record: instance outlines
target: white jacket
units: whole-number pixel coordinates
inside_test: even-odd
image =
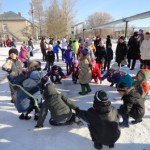
[[[62,49],[67,49],[68,44],[67,43],[66,39],[64,38],[62,42]]]
[[[147,39],[143,40],[143,41],[140,48],[141,55],[141,59],[144,60],[150,60],[150,39]]]

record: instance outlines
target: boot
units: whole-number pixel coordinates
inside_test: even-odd
[[[86,95],[87,94],[86,90],[86,86],[85,85],[81,85],[81,92],[78,93],[81,95]]]
[[[136,124],[142,122],[142,119],[136,119],[130,122],[133,124]]]
[[[92,91],[89,84],[87,84],[85,85],[87,90],[86,93],[90,93]]]

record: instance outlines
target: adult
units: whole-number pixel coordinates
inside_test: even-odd
[[[45,38],[43,36],[41,39],[40,46],[43,57],[43,61],[45,61],[46,57],[46,45]]]
[[[140,42],[140,46],[141,45],[144,39],[144,30],[140,29],[139,32],[139,36],[140,40],[139,38]]]
[[[110,35],[107,35],[106,42],[106,49],[109,47],[107,46],[111,44],[111,42]]]
[[[148,31],[147,33],[146,31],[145,36],[140,48],[140,51],[142,62],[144,65],[148,65],[150,62],[150,34]]]
[[[117,61],[119,68],[121,66],[121,62],[124,61],[127,55],[127,46],[124,40],[125,39],[122,35],[119,39],[116,50],[116,63]]]
[[[62,56],[62,61],[64,61],[63,55],[65,51],[66,49],[67,51],[67,48],[68,44],[66,39],[65,37],[62,41],[62,50],[61,48]]]
[[[32,39],[31,37],[28,41],[29,52],[30,50],[31,52],[34,48]]]
[[[97,35],[96,38],[95,42],[94,40],[94,44],[96,48],[97,51],[97,47],[98,47],[101,40],[100,35]]]
[[[134,32],[134,35],[130,37],[132,38],[129,39],[128,46],[128,50],[127,54],[128,62],[128,66],[130,69],[131,61],[132,60],[133,60],[132,63],[131,70],[134,70],[137,58],[138,60],[140,56],[140,45],[139,36],[138,32]]]

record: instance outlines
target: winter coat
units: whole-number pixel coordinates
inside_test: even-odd
[[[74,76],[78,76],[79,74],[79,66],[75,67],[74,64],[71,69],[72,75]]]
[[[64,73],[62,72],[62,68],[58,66],[58,72],[55,72],[54,69],[54,65],[51,69],[51,71],[47,73],[47,76],[61,76],[63,78],[64,77]]]
[[[140,48],[141,59],[144,60],[150,60],[150,39],[147,39],[143,40],[143,41]]]
[[[98,46],[96,50],[95,57],[96,55],[96,63],[104,63],[105,62],[106,52],[105,47]]]
[[[19,57],[18,57],[21,62],[27,62],[28,60],[28,49],[26,45],[22,45],[24,46],[21,46],[20,53],[19,52]]]
[[[87,46],[87,48],[85,45],[84,49],[87,49],[89,54],[89,56],[91,60],[95,60],[95,55],[94,54],[91,46]]]
[[[79,83],[82,84],[86,84],[90,83],[92,74],[91,71],[89,59],[87,56],[84,56],[80,61],[80,68],[81,68],[79,72]]]
[[[49,62],[53,63],[55,60],[55,56],[53,51],[48,51],[46,54],[46,61]]]
[[[121,63],[121,61],[125,59],[127,55],[127,46],[125,42],[121,43],[119,43],[117,44],[116,53],[116,61],[117,63]]]
[[[53,52],[57,54],[59,53],[59,50],[61,50],[61,47],[57,44],[56,44],[53,49]]]
[[[113,50],[111,48],[107,48],[106,51],[106,55],[105,59],[110,60],[114,59],[113,58]]]
[[[63,54],[65,61],[65,63],[72,63],[75,57],[75,55],[73,51],[74,50],[67,50],[64,52],[64,56]]]
[[[97,64],[94,64],[94,67],[92,69],[92,77],[99,77],[97,78],[101,79],[101,75],[102,77],[101,72]]]
[[[122,104],[119,110],[118,110],[120,114],[128,114],[135,119],[140,119],[144,116],[145,110],[144,102],[141,97],[139,93],[138,93],[134,90],[130,90],[128,94],[123,96],[122,98],[123,102],[123,106]]]
[[[2,69],[10,74],[15,77],[19,76],[20,75],[21,75],[23,70],[21,61],[17,59],[16,60],[12,59],[9,57],[6,61],[6,62],[2,67]]]
[[[98,49],[101,39],[97,40],[97,38],[94,42],[94,44],[96,48],[96,51]]]
[[[45,89],[44,92],[44,98],[45,100],[42,106],[40,113],[39,119],[37,123],[39,126],[43,125],[44,121],[49,110],[51,114],[51,119],[52,119],[58,123],[65,122],[71,119],[72,115],[72,109],[75,109],[77,107],[74,103],[74,102],[70,100],[70,99],[66,97],[62,94],[58,93],[55,89],[51,87],[53,85],[49,84],[48,84]]]
[[[68,43],[67,42],[65,38],[64,38],[62,42],[62,49],[67,50]]]
[[[123,76],[122,75],[119,81],[118,85],[121,83],[125,83],[128,88],[131,88],[132,84],[133,86],[134,81],[132,77],[128,74],[127,74]]]
[[[108,71],[101,79],[101,80],[105,80],[107,77],[107,79],[109,82],[118,84],[120,80],[121,76],[119,71],[112,72]]]
[[[78,52],[79,46],[79,42],[77,41],[72,43],[74,53],[77,54]]]
[[[140,93],[141,97],[145,100],[147,99],[147,97],[149,90],[149,85],[148,80],[150,77],[150,70],[148,69],[142,69],[137,73],[135,83],[134,81],[133,86],[138,93]],[[140,81],[139,81],[137,77],[140,75],[143,79]]]
[[[40,44],[40,46],[42,54],[46,55],[46,45],[45,41],[41,41]]]
[[[39,110],[39,105],[41,104],[42,98],[40,86],[41,76],[39,72],[37,71],[33,71],[29,73],[27,78],[22,81],[18,78],[18,79],[16,78],[12,81],[11,82],[12,84],[11,85],[15,87],[17,91],[16,106],[18,112],[27,112],[29,110],[34,108],[34,105],[36,108],[38,112]]]
[[[88,123],[91,136],[93,141],[97,143],[99,143],[105,145],[109,145],[114,143],[118,140],[120,136],[120,132],[118,124],[119,120],[119,116],[117,110],[112,106],[111,105],[109,101],[108,103],[104,103],[98,104],[92,108],[88,109],[87,111],[76,109],[76,115],[81,118]]]
[[[132,36],[129,40],[128,45],[129,48],[127,54],[127,58],[130,59],[139,59],[140,55],[140,42],[136,39],[133,37]]]
[[[106,49],[107,49],[109,44],[111,44],[111,40],[112,39],[108,38],[106,40]]]
[[[80,53],[84,48],[84,46],[79,46],[78,53],[78,57],[80,54]]]

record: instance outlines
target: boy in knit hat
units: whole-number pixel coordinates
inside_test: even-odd
[[[117,110],[112,106],[110,101],[108,99],[108,94],[104,91],[101,90],[96,92],[94,98],[93,107],[92,107],[87,110],[81,110],[78,108],[75,109],[76,113],[77,116],[81,118],[88,123],[89,132],[90,132],[92,140],[94,143],[94,147],[97,149],[102,149],[102,145],[106,145],[110,147],[108,148],[112,148],[114,147],[114,143],[119,139],[120,135],[119,125],[118,124],[119,120],[119,116]]]
[[[91,70],[92,69],[91,66],[90,57],[89,59],[88,51],[87,49],[83,49],[80,54],[80,65],[79,78],[79,82],[81,85],[81,92],[78,93],[81,95],[85,95],[89,93],[90,91],[91,93],[91,89],[89,84],[91,80],[92,75]]]
[[[123,100],[123,106],[122,104],[118,110],[119,114],[122,116],[123,120],[124,121],[119,124],[121,128],[122,127],[129,127],[129,118],[130,116],[136,120],[130,122],[133,124],[136,124],[142,122],[142,119],[144,115],[145,111],[144,101],[142,99],[139,93],[134,89],[128,89],[127,85],[125,83],[121,83],[117,88],[117,90],[122,97],[121,99]]]
[[[6,61],[6,62],[2,67],[3,70],[7,72],[9,72],[7,73],[15,78],[20,77],[24,74],[22,74],[23,69],[23,65],[19,59],[18,58],[18,50],[14,48],[13,48],[9,50],[9,56]],[[14,103],[15,103],[16,97],[16,91],[10,84],[9,87],[10,85],[11,97],[11,102]]]

